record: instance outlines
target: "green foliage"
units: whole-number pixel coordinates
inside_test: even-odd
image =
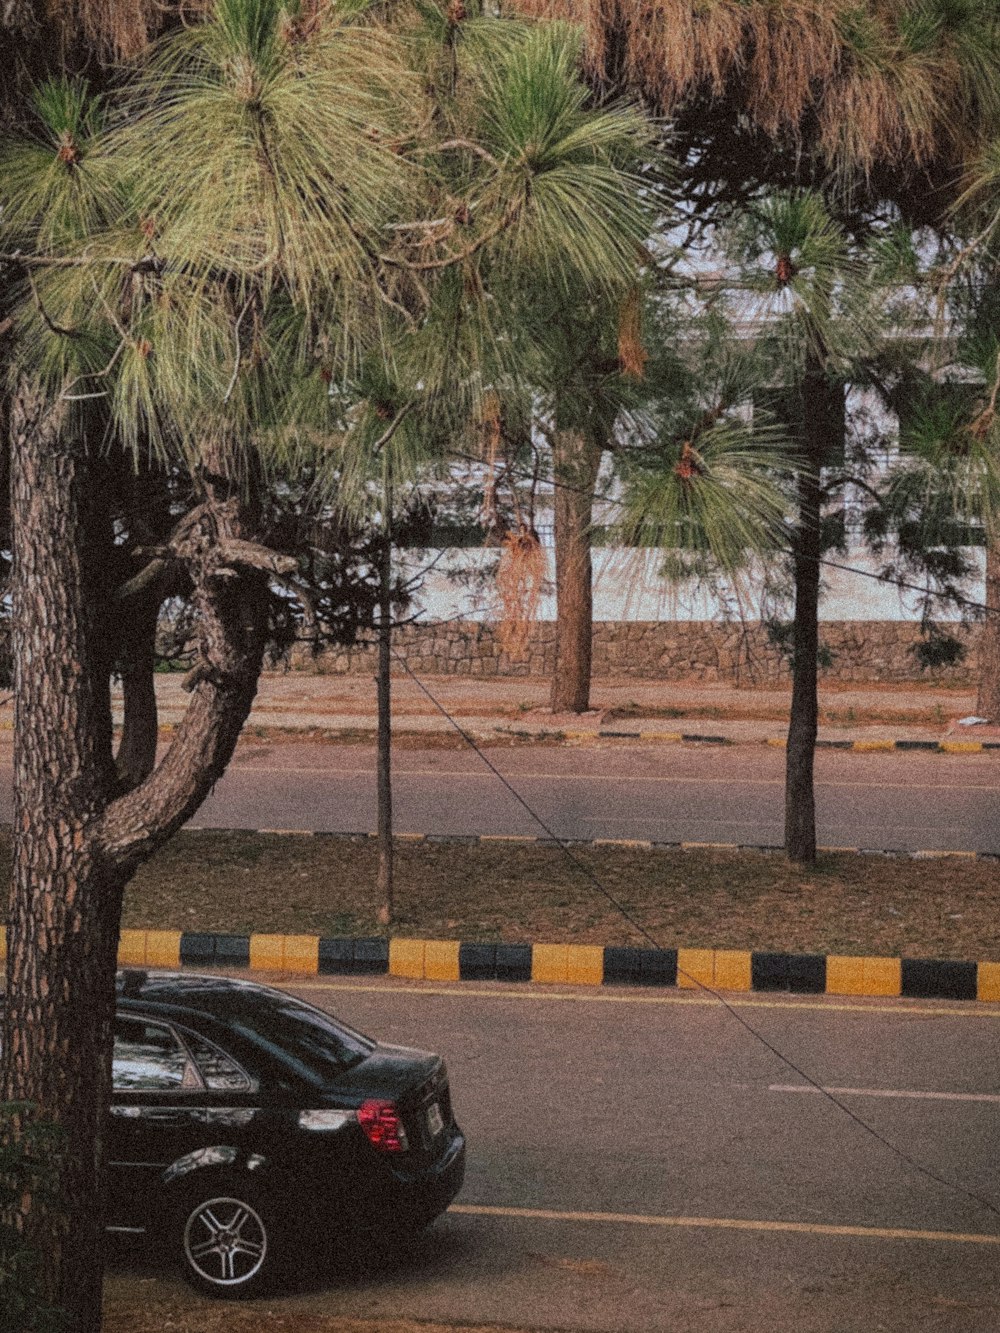
[[[924,628],[923,637],[916,643],[912,645],[911,650],[921,669],[933,671],[960,665],[966,657],[966,648],[955,636],[943,631],[937,624],[931,624]]]
[[[635,168],[651,141],[648,129],[635,109],[623,106],[589,110],[587,89],[576,77],[580,39],[570,28],[548,25],[536,27],[486,78],[481,128],[485,143],[504,165],[496,185],[516,209],[516,220],[503,239],[509,261],[526,270],[534,282],[545,282],[576,295],[580,289],[618,293],[634,278],[648,219],[637,205],[638,179],[629,184],[623,172]]]
[[[23,139],[0,142],[0,241],[29,245],[44,254],[53,254],[86,238],[91,240],[113,225],[120,211],[113,163],[100,150],[104,119],[102,102],[89,94],[85,80],[63,77],[46,81],[35,90],[33,133]]]
[[[762,328],[761,342],[772,345],[774,361],[787,384],[801,379],[810,360],[830,374],[843,373],[851,363],[877,346],[881,323],[879,305],[872,301],[870,266],[863,255],[851,247],[843,228],[834,218],[822,196],[814,190],[791,190],[769,195],[751,204],[730,228],[725,239],[728,252],[739,265],[741,280],[749,294],[744,315]]]
[[[651,397],[633,416],[636,440],[620,459],[625,491],[616,529],[620,540],[629,545],[663,547],[666,573],[672,577],[722,572],[733,576],[756,554],[774,551],[783,541],[787,497],[784,486],[789,464],[786,433],[763,411],[749,412],[754,388],[768,371],[756,345],[738,335],[719,304],[704,318],[674,324],[671,354],[655,353],[648,367]],[[655,349],[665,322],[678,318],[664,313],[662,299],[654,297],[647,317]]]
[[[763,622],[768,643],[774,647],[793,671],[795,663],[794,642],[794,624],[789,621],[781,620],[775,617],[766,617]],[[817,665],[820,670],[830,669],[836,661],[836,654],[824,643],[820,642],[817,649]]]
[[[914,525],[913,544],[931,548],[959,540],[968,540],[969,526],[981,524],[987,533],[995,532],[1000,522],[1000,460],[991,429],[978,430],[975,385],[925,382],[910,385],[900,427],[900,460],[890,473],[883,503],[897,530],[906,524]]]
[[[19,271],[19,364],[40,371],[51,393],[70,400],[76,427],[103,434],[135,456],[197,464],[206,452],[227,455],[234,470],[254,454],[268,476],[310,460],[345,508],[369,509],[380,479],[414,477],[472,413],[487,386],[517,376],[524,340],[513,322],[533,294],[552,291],[580,301],[617,302],[638,271],[647,218],[632,171],[650,140],[644,120],[633,107],[594,107],[578,73],[579,38],[565,25],[514,23],[473,13],[461,20],[428,0],[386,8],[350,4],[305,11],[279,0],[219,0],[203,22],[169,34],[127,72],[105,106],[87,99],[84,85],[64,83],[40,90],[36,132],[6,144],[0,187],[0,225],[8,249],[42,250],[67,263]]]
[[[17,1229],[14,1218],[22,1197],[28,1193],[44,1207],[58,1202],[58,1179],[64,1139],[59,1129],[38,1117],[33,1107],[23,1103],[0,1103],[0,1306],[5,1326],[20,1333],[61,1333],[66,1327],[65,1316],[47,1300],[40,1259]]]
[[[653,546],[695,557],[705,571],[716,568],[732,574],[744,568],[753,553],[775,549],[782,539],[785,504],[773,477],[786,461],[760,431],[755,436],[739,421],[719,420],[700,434],[696,446],[685,440],[665,444],[654,467],[630,468],[626,474],[628,488],[619,523],[621,538],[626,545]],[[686,574],[693,568],[689,561],[682,568]]]

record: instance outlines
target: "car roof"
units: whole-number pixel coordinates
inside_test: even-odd
[[[137,1002],[143,1005],[168,1005],[222,1018],[238,1013],[244,1013],[256,1003],[271,1003],[285,998],[283,992],[245,979],[225,976],[126,969],[118,974],[117,989],[119,1002]]]

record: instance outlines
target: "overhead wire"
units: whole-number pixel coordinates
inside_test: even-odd
[[[721,993],[678,966],[678,973],[693,986],[711,996],[745,1031],[860,1128],[912,1169],[929,1179],[968,1198],[995,1216],[1000,1217],[1000,1206],[985,1195],[928,1167],[885,1136],[753,1026]],[[605,886],[591,868],[575,855],[565,839],[561,838],[487,756],[475,740],[447,710],[416,674],[402,655],[393,648],[393,656],[421,692],[454,729],[485,766],[576,869],[658,953],[666,951],[637,917]],[[926,588],[883,572],[870,571],[820,556],[814,558],[822,565],[910,591],[927,594]],[[621,501],[552,477],[551,486],[587,496],[591,501],[619,505]],[[953,593],[948,600],[977,611],[1000,614],[1000,608]],[[482,460],[473,455],[451,449],[452,456],[478,465]],[[785,553],[794,553],[789,546]]]
[[[987,1196],[927,1166],[887,1137],[850,1107],[750,1023],[722,993],[678,966],[678,973],[694,987],[712,997],[739,1025],[783,1064],[897,1158],[926,1178],[968,1198],[995,1216],[1000,1217],[1000,1206]],[[475,740],[446,709],[397,650],[393,648],[393,655],[404,671],[433,706],[448,722],[492,774],[584,878],[602,895],[633,929],[659,953],[666,953],[665,949],[629,908],[606,887],[590,867],[576,856],[565,839],[561,838],[489,758]]]

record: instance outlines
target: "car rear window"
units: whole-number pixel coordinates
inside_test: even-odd
[[[132,1018],[119,1016],[116,1020],[114,1036],[113,1085],[117,1091],[176,1091],[198,1089],[202,1084],[185,1049],[171,1029],[163,1025]]]
[[[321,1011],[290,996],[258,991],[241,996],[240,1012],[230,1021],[249,1039],[264,1043],[285,1062],[294,1064],[310,1081],[327,1082],[358,1063],[374,1050],[376,1043]]]

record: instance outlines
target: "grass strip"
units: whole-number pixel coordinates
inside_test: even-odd
[[[846,853],[824,854],[813,868],[796,867],[778,853],[576,846],[572,852],[632,912],[660,945],[979,960],[1000,959],[1000,864],[966,859],[915,860]],[[274,932],[344,936],[386,934],[377,922],[376,849],[373,841],[231,832],[183,832],[139,870],[125,897],[125,926],[230,933]],[[646,944],[557,847],[512,843],[458,844],[399,841],[396,850],[396,918],[389,933],[403,936],[474,941]],[[9,858],[9,838],[0,841],[0,865]]]
[[[1000,863],[954,858],[923,860],[845,853],[823,854],[812,868],[795,867],[779,853],[573,846],[573,853],[664,947],[725,948],[1000,961]],[[230,832],[181,832],[138,872],[126,892],[123,926],[241,934],[268,932],[336,937],[386,934],[377,921],[376,850],[373,840]],[[499,841],[481,844],[399,841],[396,848],[396,916],[389,933],[400,936],[491,942],[567,942],[606,945],[647,944],[557,847]],[[0,834],[0,874],[9,874],[10,839]]]

